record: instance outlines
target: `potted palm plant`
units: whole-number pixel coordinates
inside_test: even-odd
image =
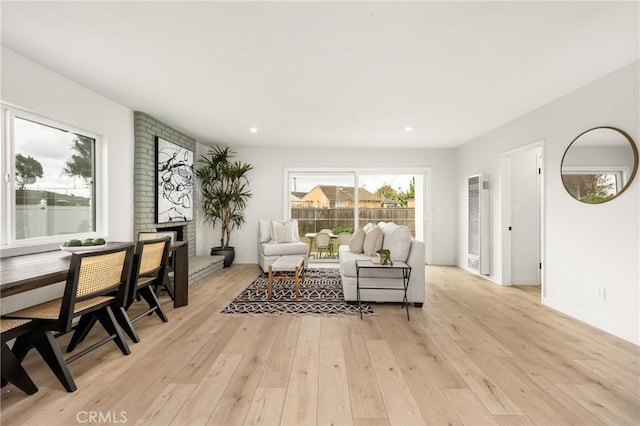
[[[252,195],[249,189],[249,181],[246,174],[253,169],[252,165],[233,160],[236,153],[228,147],[215,146],[199,159],[201,166],[196,169],[196,175],[201,184],[204,218],[205,223],[211,223],[214,227],[219,221],[221,225],[221,233],[220,246],[211,248],[211,255],[220,254],[225,256],[224,267],[230,266],[235,256],[235,250],[230,244],[231,231],[245,223],[245,210],[248,200]]]

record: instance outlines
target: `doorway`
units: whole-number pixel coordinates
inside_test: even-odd
[[[543,140],[502,154],[500,158],[501,178],[502,219],[501,223],[502,245],[502,285],[526,285],[541,286],[541,297],[544,297],[543,260],[543,236],[544,218],[543,211],[544,193]]]

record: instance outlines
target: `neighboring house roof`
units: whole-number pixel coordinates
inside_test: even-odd
[[[293,191],[291,192],[292,200],[302,200],[307,193],[305,192],[295,191]]]
[[[291,193],[291,196],[290,201],[299,205],[302,205],[307,204],[313,202],[309,200],[304,200],[303,198],[296,195],[295,194],[297,193]],[[306,195],[306,193],[301,193],[304,195]]]
[[[326,197],[331,201],[354,201],[354,187],[329,185],[319,185],[315,188],[319,188]],[[362,201],[380,201],[380,199],[376,196],[361,186],[359,189],[359,199]]]

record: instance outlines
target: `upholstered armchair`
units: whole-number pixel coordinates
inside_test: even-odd
[[[305,260],[305,267],[307,266],[308,252],[308,245],[299,241],[298,228],[297,220],[293,219],[287,221],[273,220],[259,220],[258,239],[258,262],[263,271],[267,271],[270,265],[280,257],[286,255],[295,255],[304,256]]]

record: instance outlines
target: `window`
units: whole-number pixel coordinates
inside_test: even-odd
[[[307,233],[315,233],[323,229],[348,228],[353,231],[355,221],[354,210],[355,194],[354,190],[355,178],[354,174],[334,173],[300,173],[291,173],[290,180],[289,202],[290,206],[290,217],[298,220],[298,230],[302,239]]]
[[[425,172],[402,169],[376,170],[290,169],[285,172],[286,203],[286,215],[298,220],[298,229],[301,241],[309,243],[314,234],[326,228],[336,234],[340,232],[351,232],[369,222],[377,223],[381,221],[407,225],[416,239],[424,240],[423,221],[415,219],[423,217]]]
[[[577,199],[589,203],[600,203],[613,198],[621,191],[628,172],[624,167],[613,167],[609,168],[603,167],[568,167],[564,166],[562,170],[562,179],[566,189]]]
[[[3,182],[2,189],[2,248],[25,247],[48,249],[52,245],[74,238],[84,238],[96,235],[101,231],[96,178],[100,140],[97,136],[11,107],[3,106],[2,165]]]
[[[393,222],[399,225],[405,225],[410,229],[412,236],[416,238],[416,223],[415,218],[420,217],[421,206],[416,208],[416,174],[379,174],[363,173],[358,175],[358,180],[360,189],[359,194],[358,212],[359,224],[363,225],[369,222]],[[419,180],[422,184],[422,176],[420,175]]]

